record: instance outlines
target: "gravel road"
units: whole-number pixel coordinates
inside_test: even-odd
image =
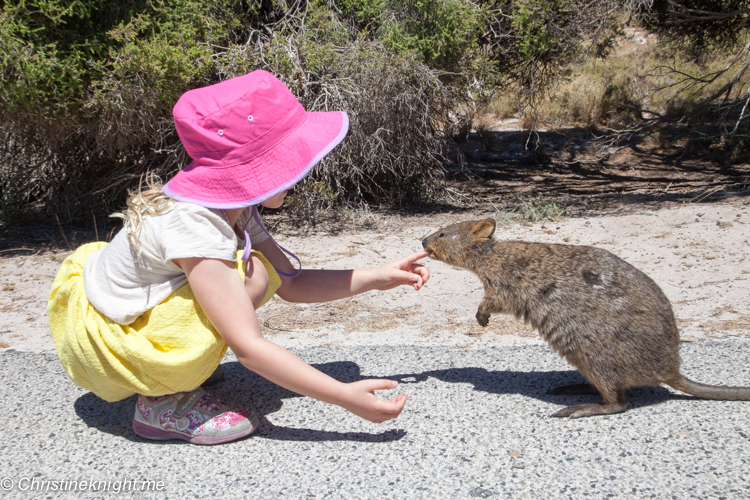
[[[7,498],[109,498],[120,488],[119,498],[360,498],[364,499],[403,498],[750,498],[750,402],[701,401],[665,388],[641,388],[630,391],[631,407],[623,414],[575,420],[550,418],[550,414],[565,405],[597,400],[592,396],[547,396],[546,391],[554,386],[580,381],[578,374],[546,346],[523,345],[478,349],[447,347],[358,347],[346,346],[297,349],[293,352],[334,377],[348,381],[366,377],[392,377],[401,381],[399,390],[410,397],[400,418],[378,425],[367,423],[339,408],[287,392],[244,369],[230,353],[224,360],[227,377],[213,392],[231,404],[253,408],[262,415],[259,431],[243,441],[212,447],[193,446],[178,441],[150,442],[135,435],[130,427],[134,398],[110,404],[73,385],[66,377],[54,352],[0,351],[0,369],[7,380],[0,393],[7,411],[0,487]],[[750,386],[750,343],[742,339],[685,341],[681,347],[684,374],[700,382]],[[73,488],[75,480],[80,491],[53,491]]]

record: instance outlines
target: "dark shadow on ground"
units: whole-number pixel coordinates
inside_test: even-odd
[[[246,369],[237,362],[224,363],[225,380],[208,390],[231,407],[250,408],[259,416],[260,426],[252,436],[275,440],[323,442],[327,441],[388,442],[402,439],[408,433],[398,428],[376,433],[324,431],[306,428],[285,427],[272,424],[266,416],[281,409],[284,400],[301,396],[276,385]],[[448,383],[470,383],[475,390],[497,395],[508,394],[518,394],[546,402],[566,406],[590,402],[602,402],[599,395],[549,395],[548,391],[559,386],[586,382],[575,370],[558,371],[528,372],[499,370],[493,371],[478,367],[460,367],[409,374],[387,375],[386,378],[399,381],[404,391],[408,393],[408,385],[425,382],[429,377]],[[89,427],[137,442],[150,442],[134,433],[132,429],[132,420],[135,407],[136,395],[116,403],[109,403],[88,392],[76,400],[74,405],[76,413]],[[672,399],[696,399],[689,396],[674,393],[663,387],[643,387],[631,389],[628,393],[630,409],[650,406]],[[362,380],[358,364],[347,361],[312,365],[321,371],[343,382]],[[173,440],[166,443],[188,444],[180,440]]]
[[[696,148],[692,151],[676,147],[660,147],[656,142],[640,138],[626,147],[602,156],[593,154],[594,135],[587,129],[573,128],[539,133],[527,144],[527,131],[483,131],[482,137],[473,132],[458,148],[463,154],[463,167],[457,154],[449,155],[448,175],[451,183],[460,191],[471,195],[475,203],[490,203],[499,209],[513,209],[519,196],[543,193],[551,200],[571,206],[570,215],[595,215],[595,211],[610,210],[614,207],[670,202],[714,202],[730,196],[750,196],[750,164],[730,164],[718,154]]]
[[[56,253],[63,252],[71,252],[81,245],[96,241],[109,241],[116,232],[123,224],[119,223],[115,225],[108,223],[107,225],[99,224],[97,229],[77,227],[69,225],[54,226],[39,224],[24,226],[8,226],[0,225],[0,257],[10,257],[24,255],[36,255],[48,252]]]
[[[224,363],[225,377],[223,381],[207,390],[231,407],[252,409],[259,417],[260,426],[249,438],[256,436],[274,440],[297,441],[320,441],[387,442],[402,439],[406,434],[405,430],[393,429],[378,433],[324,431],[312,429],[285,427],[271,424],[265,416],[280,410],[283,405],[283,400],[301,396],[276,385],[248,370],[237,362]],[[135,409],[136,395],[115,403],[109,403],[89,392],[76,400],[74,404],[76,413],[89,427],[93,427],[103,432],[123,437],[135,442],[152,442],[135,434],[132,429],[132,420]],[[350,382],[363,379],[358,364],[351,362],[343,361],[312,365],[317,369],[343,382]],[[161,443],[188,444],[181,440],[162,441]]]
[[[388,377],[406,385],[424,382],[430,377],[449,383],[471,383],[475,390],[497,395],[508,394],[518,394],[549,403],[558,404],[562,407],[585,403],[598,403],[602,401],[601,396],[593,394],[579,395],[552,395],[547,393],[552,389],[565,385],[587,383],[575,370],[559,371],[529,372],[497,370],[493,371],[478,367],[463,367],[428,371],[415,374],[388,375]],[[647,407],[671,399],[697,399],[692,397],[674,393],[663,387],[641,387],[628,390],[629,408]]]

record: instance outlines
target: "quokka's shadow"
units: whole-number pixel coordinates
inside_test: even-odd
[[[267,439],[297,441],[333,441],[386,442],[398,440],[406,435],[406,431],[394,429],[378,433],[321,431],[313,429],[284,427],[272,424],[265,416],[281,409],[283,405],[283,400],[301,396],[270,382],[245,368],[238,362],[224,363],[224,380],[216,385],[206,390],[231,407],[252,409],[259,417],[260,426],[249,438],[256,435]],[[90,427],[137,442],[150,442],[132,432],[132,422],[137,395],[114,403],[109,403],[91,393],[87,393],[76,400],[74,405],[77,415]],[[343,361],[312,365],[317,369],[343,382],[350,382],[363,379],[358,364],[351,362]],[[188,444],[181,440],[162,441],[161,443]]]
[[[409,374],[391,375],[387,377],[396,380],[401,384],[417,384],[425,381],[431,377],[447,383],[471,383],[475,390],[497,395],[510,394],[519,394],[563,407],[583,403],[599,403],[603,400],[599,394],[552,395],[547,392],[561,386],[588,383],[576,370],[533,372],[496,370],[492,371],[479,367],[460,367]],[[651,406],[672,399],[697,399],[693,397],[674,393],[663,387],[639,387],[628,390],[629,409]]]

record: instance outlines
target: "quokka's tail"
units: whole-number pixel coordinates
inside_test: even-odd
[[[691,395],[701,398],[715,400],[735,400],[750,401],[750,387],[737,387],[727,386],[709,385],[695,382],[679,374],[679,378],[668,384],[672,387]]]

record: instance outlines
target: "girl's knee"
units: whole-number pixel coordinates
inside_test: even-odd
[[[257,257],[252,256],[248,263],[248,268],[245,277],[245,286],[248,294],[255,308],[259,307],[260,303],[266,295],[269,283],[269,276],[262,262]]]

